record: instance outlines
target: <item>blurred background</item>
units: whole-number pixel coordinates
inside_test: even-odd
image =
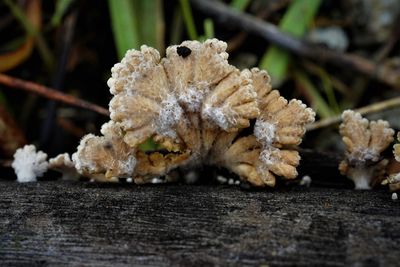
[[[202,40],[215,37],[228,43],[229,62],[241,69],[255,67],[268,70],[275,86],[286,98],[298,98],[316,110],[318,120],[312,125],[302,146],[316,150],[333,152],[341,149],[337,129],[338,117],[344,109],[359,109],[371,119],[388,119],[394,129],[400,129],[400,94],[400,53],[398,40],[400,36],[400,1],[396,0],[227,0],[223,1],[189,0],[103,0],[95,1],[57,0],[53,1],[27,0],[0,0],[0,119],[0,149],[3,153],[2,158],[11,158],[15,148],[25,143],[33,143],[51,156],[64,152],[74,152],[81,136],[90,132],[98,134],[100,126],[109,119],[100,113],[50,100],[46,94],[41,96],[17,89],[22,86],[9,84],[16,78],[46,86],[106,108],[111,98],[106,82],[110,75],[110,68],[123,57],[127,49],[138,49],[143,44],[155,47],[163,54],[167,46],[189,39]]]

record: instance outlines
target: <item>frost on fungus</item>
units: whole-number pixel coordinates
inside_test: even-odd
[[[166,175],[176,168],[188,169],[208,165],[225,168],[236,174],[243,180],[257,186],[275,186],[275,176],[291,179],[297,176],[296,167],[299,163],[300,157],[294,147],[300,143],[305,131],[305,125],[313,121],[315,116],[313,111],[297,100],[286,101],[276,90],[272,90],[267,72],[256,69],[240,71],[227,62],[226,43],[212,38],[203,43],[196,41],[186,41],[177,46],[167,47],[166,57],[161,59],[158,51],[143,45],[140,50],[129,50],[123,59],[112,68],[112,76],[108,82],[113,97],[109,105],[111,119],[102,130],[103,137],[90,134],[83,138],[73,158],[76,168],[82,175],[99,180],[107,180],[119,177],[130,177],[137,183],[148,183],[155,177]],[[144,153],[138,146],[151,137],[162,150]]]
[[[118,181],[118,178],[127,178],[132,176],[136,161],[134,154],[135,150],[128,146],[123,140],[123,132],[119,125],[113,121],[110,121],[102,126],[101,132],[104,136],[96,136],[92,134],[86,135],[81,141],[76,153],[72,154],[72,159],[78,172],[82,175],[100,181]]]
[[[400,173],[394,173],[390,175],[383,181],[383,184],[388,184],[389,186],[390,191],[399,191],[400,189]],[[399,162],[400,162],[400,144],[395,144],[393,147],[393,153],[396,161]],[[400,131],[397,135],[397,140],[400,141]]]
[[[18,182],[35,182],[37,178],[43,175],[48,169],[47,154],[41,151],[36,151],[36,147],[33,145],[26,145],[22,148],[17,149],[14,155],[14,160],[12,164],[12,167],[16,173]]]
[[[369,189],[381,181],[385,173],[385,168],[388,163],[388,159],[382,159],[381,154],[393,141],[394,130],[390,128],[388,122],[381,120],[369,122],[366,118],[362,118],[360,114],[350,110],[345,110],[342,115],[343,122],[340,126],[340,132],[343,141],[346,147],[345,158],[339,165],[339,169],[342,174],[353,180],[356,189]]]

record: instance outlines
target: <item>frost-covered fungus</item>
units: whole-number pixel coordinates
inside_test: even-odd
[[[168,76],[171,88],[175,91],[180,103],[184,104],[188,111],[195,112],[200,110],[204,96],[217,84],[229,74],[237,69],[229,64],[227,60],[229,55],[226,53],[227,43],[215,39],[211,39],[202,43],[195,41],[185,41],[179,45],[169,46],[166,51],[166,57],[162,63]]]
[[[395,144],[393,147],[393,153],[395,157],[395,160],[398,162],[400,162],[400,144]],[[400,132],[398,132],[397,135],[397,140],[400,141]]]
[[[315,120],[315,112],[300,101],[295,99],[288,101],[280,95],[277,90],[271,90],[270,79],[267,73],[256,68],[252,70],[254,88],[257,92],[260,110],[260,114],[257,119],[254,128],[254,134],[256,138],[261,144],[261,149],[258,167],[266,178],[274,181],[274,174],[287,179],[292,179],[297,176],[297,172],[296,168],[300,160],[300,156],[294,147],[300,144],[306,131],[305,126]]]
[[[275,177],[270,173],[258,168],[261,149],[261,144],[256,139],[254,135],[237,138],[238,133],[221,132],[217,137],[210,154],[208,161],[210,165],[214,165],[226,168],[239,176],[244,181],[256,186],[275,186]]]
[[[342,174],[353,180],[356,189],[368,189],[380,182],[385,172],[385,168],[388,162],[386,159],[382,159],[381,154],[390,144],[393,140],[394,130],[390,128],[388,122],[381,120],[369,122],[366,118],[362,118],[360,114],[350,110],[345,110],[342,115],[343,122],[340,126],[340,133],[346,148],[345,159],[339,164],[339,169]]]
[[[392,191],[400,191],[400,173],[395,173],[397,174],[392,174],[387,177],[382,183],[384,185],[388,185],[391,192]]]
[[[176,99],[172,93],[166,74],[163,67],[160,63],[160,56],[157,50],[146,46],[142,46],[140,51],[130,49],[120,63],[115,64],[111,71],[113,76],[108,80],[110,91],[114,96],[109,105],[111,119],[116,122],[120,122],[121,127],[125,131],[124,140],[129,146],[134,147],[144,141],[157,132],[162,134],[173,135],[169,130],[181,117],[182,111],[177,103]]]
[[[124,141],[133,148],[154,135],[160,135],[159,139],[167,140],[179,143],[176,127],[178,123],[190,123],[184,127],[189,127],[193,114],[198,117],[199,112],[203,118],[208,120],[218,128],[226,130],[235,130],[249,126],[249,119],[255,118],[258,114],[256,95],[252,87],[249,71],[241,72],[227,63],[226,43],[213,39],[201,43],[197,41],[186,41],[178,46],[172,46],[167,49],[166,58],[160,61],[159,53],[155,49],[145,46],[141,46],[141,51],[131,50],[127,52],[123,60],[112,68],[112,76],[108,82],[111,92],[114,96],[110,103],[111,119],[116,122],[120,122],[122,128],[125,132]]]
[[[255,118],[259,115],[259,110],[257,100],[257,94],[254,89],[251,78],[251,73],[248,69],[241,72],[235,71],[230,74],[218,84],[216,86],[207,96],[204,101],[202,111],[202,117],[211,121],[225,131],[236,131],[243,128],[249,127],[250,123],[249,120]]]
[[[48,168],[59,172],[62,174],[62,179],[65,180],[78,180],[80,176],[75,167],[75,165],[71,159],[68,153],[64,153],[59,155],[54,158],[49,159],[49,164]]]
[[[189,41],[167,48],[166,57],[162,59],[155,49],[143,45],[139,51],[133,50],[128,51],[123,60],[112,68],[112,76],[108,82],[113,98],[109,104],[112,130],[100,137],[89,135],[83,139],[73,160],[79,172],[87,176],[110,177],[130,176],[137,183],[148,183],[155,177],[166,175],[175,168],[190,169],[205,165],[212,165],[224,167],[237,174],[244,180],[258,186],[275,185],[275,175],[293,179],[297,174],[296,167],[299,162],[299,155],[292,147],[300,143],[305,130],[304,125],[314,120],[314,113],[298,100],[287,101],[276,91],[272,91],[268,74],[257,69],[239,71],[227,62],[226,43],[214,39],[203,42]],[[138,146],[150,137],[158,144],[162,151],[141,151]],[[130,166],[129,171],[121,169],[124,166]],[[137,162],[134,169],[131,164],[126,162]],[[256,121],[253,134],[252,121]],[[109,150],[110,142],[113,148],[120,148]]]
[[[277,90],[271,90],[269,84],[269,75],[265,72],[255,68],[252,69],[253,79],[258,82],[253,84],[257,92],[260,110],[260,116],[258,116],[255,127],[254,132],[258,140],[262,143],[264,147],[270,147],[271,145],[278,148],[284,148],[299,145],[306,130],[305,126],[315,120],[315,113],[311,108],[307,108],[300,100],[293,99],[289,101],[282,97]]]
[[[36,151],[36,147],[33,145],[25,145],[24,147],[17,149],[14,155],[14,160],[12,166],[17,176],[18,182],[33,182],[37,180],[37,177],[41,177],[48,169],[47,154],[41,151]]]
[[[391,191],[399,191],[400,189],[400,173],[392,173],[381,183],[385,185],[388,184]],[[393,147],[393,153],[396,161],[399,162],[400,162],[400,144],[395,144]],[[400,131],[397,135],[397,140],[400,141]]]
[[[129,147],[123,140],[122,131],[120,127],[117,123],[110,121],[102,126],[101,132],[104,136],[96,136],[92,134],[89,134],[83,137],[77,149],[77,152],[72,155],[72,159],[78,172],[82,175],[100,181],[118,181],[118,178],[124,178],[132,176],[136,162],[136,159],[134,155],[135,150]]]
[[[241,137],[238,132],[230,133],[220,133],[216,138],[211,154],[212,156],[210,160],[216,165],[222,166],[236,173],[244,180],[256,186],[274,186],[276,181],[275,175],[288,179],[294,179],[297,175],[296,168],[300,161],[300,157],[294,147],[300,143],[305,132],[305,126],[314,120],[315,114],[310,108],[308,108],[298,100],[292,100],[289,102],[279,95],[279,91],[271,90],[270,79],[267,72],[255,68],[251,70],[251,76],[253,83],[253,87],[257,95],[257,100],[260,111],[254,126],[253,135]]]

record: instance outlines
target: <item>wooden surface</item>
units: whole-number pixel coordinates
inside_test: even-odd
[[[0,266],[19,265],[122,266],[127,265],[150,266],[211,266],[215,265],[262,266],[398,266],[400,258],[400,202],[394,202],[387,191],[356,191],[345,189],[294,187],[276,190],[245,191],[236,186],[180,185],[137,186],[133,185],[102,185],[80,182],[47,181],[28,184],[19,184],[15,182],[0,180]]]

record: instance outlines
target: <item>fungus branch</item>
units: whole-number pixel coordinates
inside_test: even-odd
[[[396,191],[400,190],[400,173],[394,173],[390,175],[381,183],[385,185],[388,184],[391,191]],[[395,144],[393,147],[393,153],[396,161],[399,162],[400,162],[400,144]],[[400,131],[397,135],[397,140],[400,141]]]
[[[342,115],[343,122],[340,126],[340,133],[346,148],[345,159],[339,164],[339,169],[342,174],[353,180],[356,189],[369,189],[382,180],[388,160],[382,158],[380,154],[390,145],[393,140],[394,130],[390,128],[388,122],[381,120],[369,122],[366,118],[362,118],[360,114],[350,110],[345,110]]]

